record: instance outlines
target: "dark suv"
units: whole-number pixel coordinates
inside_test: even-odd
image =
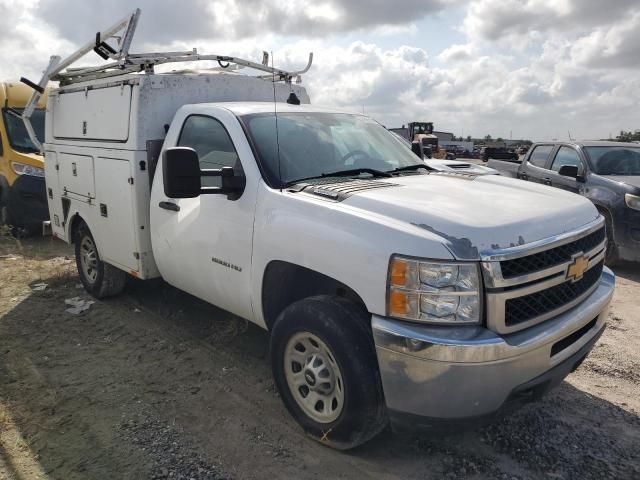
[[[613,142],[595,142],[539,143],[533,145],[521,163],[493,161],[488,165],[506,175],[516,176],[521,179],[553,186],[577,193],[591,200],[606,219],[609,242],[607,257],[607,262],[612,265],[617,259],[640,262],[640,144]]]

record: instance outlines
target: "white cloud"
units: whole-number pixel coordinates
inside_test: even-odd
[[[177,37],[184,39],[239,39],[259,36],[266,32],[287,36],[292,35],[313,38],[338,33],[356,31],[372,27],[404,25],[436,13],[457,0],[400,0],[393,2],[386,0],[290,0],[284,2],[277,0],[183,0],[179,5],[169,0],[138,0],[135,4],[143,10],[144,21],[140,28],[139,38],[143,41],[158,41],[167,42]],[[124,13],[134,8],[129,0],[94,1],[78,0],[40,0],[40,16],[58,29],[61,35],[74,41],[81,41],[94,33],[93,25],[114,22]],[[77,18],[82,18],[84,22],[78,23]]]
[[[476,49],[474,45],[470,43],[466,44],[456,44],[452,45],[446,49],[438,55],[438,59],[444,62],[458,62],[471,60],[476,53]]]
[[[559,32],[565,34],[572,32],[583,32],[594,26],[603,26],[618,22],[630,12],[638,9],[638,0],[615,0],[607,2],[600,0],[471,0],[465,20],[465,28],[470,34],[493,40],[508,37],[525,36],[533,32]]]
[[[310,50],[315,53],[314,67],[303,79],[315,103],[366,112],[390,127],[419,119],[434,121],[438,129],[479,136],[521,136],[539,139],[566,136],[569,129],[575,137],[602,137],[618,130],[640,128],[637,110],[640,99],[640,6],[636,0],[619,0],[605,4],[595,0],[469,0],[464,23],[455,42],[439,53],[409,44],[421,41],[420,18],[455,4],[454,18],[466,0],[347,1],[343,0],[293,0],[285,4],[274,0],[184,0],[178,9],[174,3],[139,0],[143,13],[139,28],[139,42],[133,50],[182,50],[197,46],[201,52],[236,55],[261,60],[262,48],[281,45],[274,53],[276,65],[295,69],[305,64]],[[16,79],[22,75],[36,79],[52,53],[66,54],[132,8],[127,0],[85,2],[78,0],[0,0],[0,78]],[[368,40],[344,44],[341,32],[351,32],[350,39],[364,34]],[[442,25],[441,34],[452,26]],[[86,61],[97,60],[91,53]]]
[[[38,5],[38,0],[0,0],[0,79],[18,80],[22,75],[36,81],[40,80],[41,72],[46,66],[49,56],[60,51],[68,51],[73,47],[69,42],[59,39],[54,30],[49,26],[37,20],[36,14]]]

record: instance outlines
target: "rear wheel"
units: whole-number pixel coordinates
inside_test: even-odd
[[[76,231],[74,240],[75,248],[76,263],[81,282],[86,290],[92,295],[97,298],[102,298],[119,294],[124,288],[126,281],[126,273],[118,268],[106,263],[101,260],[93,237],[87,225],[83,223]]]
[[[302,300],[291,305],[280,314],[271,332],[271,360],[275,382],[286,407],[308,435],[326,445],[339,449],[350,449],[365,442],[380,432],[387,424],[386,412],[375,350],[369,325],[370,317],[353,303],[338,297],[318,296]]]

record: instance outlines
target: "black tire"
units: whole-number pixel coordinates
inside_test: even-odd
[[[602,209],[598,209],[605,219],[605,227],[607,239],[607,249],[605,259],[605,264],[610,267],[616,266],[619,262],[619,255],[617,247],[614,240],[613,225],[612,219],[610,214]]]
[[[98,299],[116,295],[122,292],[125,286],[127,273],[101,260],[95,246],[95,241],[87,225],[83,222],[76,230],[74,238],[76,263],[81,282],[87,292]],[[88,269],[83,264],[83,250],[89,242],[95,247],[95,263],[93,267]]]
[[[277,319],[271,333],[271,357],[272,369],[276,385],[287,409],[309,436],[325,445],[342,450],[353,448],[371,439],[385,428],[388,422],[376,355],[370,325],[370,316],[355,304],[339,297],[327,296],[316,296],[299,301],[286,308]],[[289,341],[301,335],[311,334],[321,340],[328,348],[339,369],[344,394],[342,407],[337,418],[329,422],[318,422],[303,410],[296,399],[288,383],[285,362],[287,348]]]

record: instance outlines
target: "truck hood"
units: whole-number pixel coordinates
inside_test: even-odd
[[[479,165],[462,161],[437,159],[426,159],[425,163],[430,167],[440,171],[457,171],[465,173],[478,174],[488,174],[499,175],[500,172],[492,168],[487,167],[483,165]]]
[[[36,153],[26,153],[12,150],[11,160],[22,163],[41,168],[44,168],[44,157]]]
[[[621,183],[640,188],[640,176],[619,176],[607,175],[605,177],[611,180]]]
[[[520,245],[555,236],[578,228],[596,219],[599,215],[591,202],[578,195],[550,187],[494,175],[474,176],[445,172],[426,175],[413,175],[384,180],[397,186],[371,189],[355,193],[344,200],[343,204],[382,216],[393,222],[403,222],[407,228],[426,230],[442,238],[443,242],[455,257],[461,260],[478,260],[482,254],[492,250]]]

